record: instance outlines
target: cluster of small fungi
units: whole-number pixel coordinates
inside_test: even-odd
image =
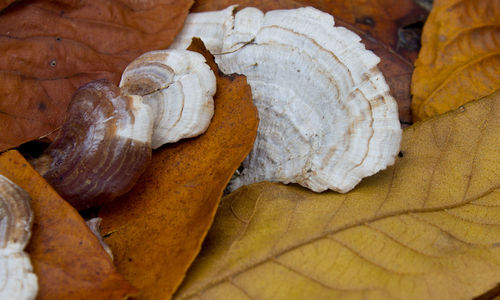
[[[119,87],[105,80],[91,82],[81,87],[75,92],[67,110],[67,117],[56,139],[40,157],[32,162],[34,166],[64,199],[80,210],[103,204],[130,190],[147,166],[151,158],[152,150],[166,143],[176,142],[180,139],[199,135],[207,129],[214,112],[213,97],[216,85],[215,76],[201,54],[185,50],[161,50],[144,54],[131,63],[124,72]]]
[[[252,151],[243,163],[243,171],[234,176],[229,186],[231,190],[257,181],[295,182],[317,192],[329,189],[347,193],[364,177],[369,176],[393,164],[398,151],[402,133],[398,119],[397,106],[381,73],[377,68],[380,59],[364,47],[359,36],[343,27],[334,26],[334,17],[311,7],[263,12],[255,8],[245,8],[237,12],[235,5],[220,11],[190,14],[183,29],[170,49],[146,53],[130,63],[124,72],[119,87],[105,80],[91,82],[76,90],[67,110],[67,118],[57,137],[41,157],[33,161],[33,165],[61,195],[77,209],[81,210],[107,202],[128,191],[145,169],[155,148],[201,134],[207,129],[214,112],[215,77],[201,54],[185,50],[194,37],[199,37],[214,56],[223,74],[236,73],[246,75],[260,119],[257,138]],[[27,193],[0,175],[1,217],[0,261],[9,277],[0,275],[4,288],[0,293],[0,298],[33,299],[38,286],[28,258],[23,250],[28,240],[32,217]],[[13,284],[21,284],[22,288],[12,295],[5,291]],[[23,266],[18,269],[9,268],[13,264]]]
[[[380,59],[364,47],[359,36],[343,27],[334,26],[334,20],[332,16],[311,7],[270,11],[265,14],[256,8],[245,8],[237,12],[235,5],[220,11],[190,14],[183,29],[170,49],[146,53],[135,60],[124,71],[119,88],[106,81],[92,82],[78,89],[69,105],[67,119],[58,136],[45,153],[34,165],[62,196],[79,210],[101,204],[129,190],[146,167],[151,155],[151,145],[155,149],[166,143],[175,142],[182,138],[198,136],[207,129],[214,111],[212,98],[215,92],[215,77],[200,54],[184,50],[194,37],[199,37],[214,56],[221,71],[227,74],[236,73],[246,75],[259,113],[260,123],[254,148],[243,163],[243,171],[234,176],[229,186],[230,190],[255,182],[268,180],[286,183],[297,183],[317,192],[329,189],[341,192],[348,192],[365,177],[373,174],[392,164],[398,151],[402,133],[398,118],[397,104],[390,94],[389,88],[377,66]]]

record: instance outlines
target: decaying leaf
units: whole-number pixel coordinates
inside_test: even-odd
[[[498,142],[500,138],[500,91],[492,96],[467,105],[460,109],[408,128],[404,133],[401,154],[395,166],[364,181],[354,190],[347,194],[328,193],[316,194],[299,187],[267,183],[260,183],[245,187],[224,198],[200,255],[189,270],[186,279],[175,296],[179,299],[327,299],[344,297],[355,299],[468,299],[494,287],[500,280],[500,155],[498,151]]]
[[[222,193],[230,178],[251,149],[256,135],[258,123],[257,111],[251,100],[251,92],[244,76],[235,76],[227,77],[218,72],[213,59],[198,40],[190,49],[198,51],[204,55],[217,77],[217,91],[214,98],[215,114],[206,133],[195,139],[187,140],[171,145],[165,146],[153,154],[152,162],[131,192],[117,199],[101,211],[103,234],[113,253],[118,270],[137,287],[141,290],[138,299],[166,299],[170,297],[183,278],[187,269],[200,250],[202,241],[211,224]]]
[[[422,49],[415,64],[416,68],[412,80],[412,86],[411,91],[414,96],[412,101],[412,108],[415,119],[424,119],[456,108],[465,103],[488,95],[500,87],[500,2],[492,0],[481,1],[469,0],[436,0],[433,5],[433,9],[425,25],[422,37]]]
[[[375,1],[359,0],[349,1],[337,0],[333,1],[301,0],[259,1],[251,0],[199,0],[194,5],[192,11],[197,12],[223,9],[230,5],[237,4],[242,8],[251,6],[266,11],[277,9],[287,9],[308,6],[312,6],[334,16],[336,25],[345,27],[361,36],[366,48],[371,50],[381,58],[381,62],[378,66],[384,75],[391,89],[391,93],[398,101],[400,121],[404,124],[411,122],[410,101],[410,82],[413,69],[413,62],[419,50],[418,39],[410,42],[408,37],[404,33],[404,26],[413,24],[423,20],[428,13],[412,0],[393,0]]]
[[[101,299],[105,300],[114,299],[123,299],[137,291],[116,270],[110,258],[76,210],[60,197],[16,150],[6,152],[0,156],[0,173],[7,177],[24,189],[30,194],[35,218],[31,239],[26,249],[29,254],[36,274],[38,278],[39,290],[37,299]]]
[[[109,1],[75,1],[71,0],[41,1],[21,1],[14,3],[0,14],[0,99],[0,151],[49,133],[60,126],[64,120],[66,107],[74,91],[83,84],[98,79],[107,79],[118,85],[122,72],[129,62],[144,52],[168,47],[181,27],[193,0],[164,0],[142,1],[129,0]]]

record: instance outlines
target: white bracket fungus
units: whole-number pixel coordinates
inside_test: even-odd
[[[186,48],[194,37],[200,37],[214,55],[222,72],[245,74],[252,89],[253,99],[259,111],[260,122],[257,137],[253,150],[243,163],[244,170],[230,182],[230,189],[255,182],[266,180],[288,183],[295,182],[319,192],[329,189],[341,192],[348,192],[364,177],[371,175],[394,163],[394,158],[398,152],[402,133],[398,117],[397,104],[389,93],[389,88],[383,76],[376,66],[381,60],[370,51],[366,50],[359,36],[343,27],[334,26],[333,16],[310,7],[288,10],[269,11],[265,14],[255,8],[245,8],[235,14],[233,5],[222,11],[190,14],[183,30],[173,44],[172,48]]]
[[[126,94],[142,96],[146,104],[150,105],[155,115],[153,130],[152,147],[156,149],[166,143],[172,143],[184,138],[194,137],[205,132],[209,125],[214,112],[213,96],[216,90],[216,81],[215,76],[202,55],[195,52],[184,50],[161,50],[145,53],[129,64],[122,75],[120,87]]]
[[[29,241],[33,217],[29,195],[22,189],[14,183],[2,175],[0,175],[0,299],[13,299],[20,300],[35,299],[38,291],[38,284],[36,275],[34,273],[28,254],[23,251]]]

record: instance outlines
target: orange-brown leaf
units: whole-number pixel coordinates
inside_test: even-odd
[[[359,34],[367,48],[371,50],[381,58],[379,66],[391,89],[392,94],[398,102],[400,121],[405,124],[411,122],[410,101],[410,83],[413,70],[413,64],[419,49],[418,39],[412,39],[408,37],[416,32],[407,32],[404,27],[423,20],[428,13],[412,0],[386,0],[382,1],[360,0],[345,1],[341,0],[322,1],[316,0],[289,0],[267,1],[245,0],[198,0],[192,8],[196,12],[222,9],[230,5],[237,4],[241,7],[253,6],[265,11],[276,9],[287,9],[308,6],[315,7],[334,16],[336,25],[343,26]]]
[[[187,140],[165,147],[154,153],[151,164],[132,191],[116,200],[101,211],[103,234],[110,234],[106,239],[114,254],[117,267],[123,275],[141,290],[138,299],[168,299],[183,279],[187,269],[198,253],[203,239],[210,226],[223,191],[228,181],[251,149],[257,132],[258,120],[257,112],[252,102],[251,92],[244,76],[224,76],[217,71],[215,63],[199,40],[190,49],[199,51],[204,54],[215,73],[217,78],[217,92],[214,99],[215,105],[215,113],[207,132],[198,138]]]
[[[136,291],[116,270],[111,260],[85,222],[77,212],[53,190],[50,186],[29,164],[18,152],[13,150],[0,155],[0,172],[27,191],[32,199],[32,206],[34,213],[34,223],[31,239],[26,250],[29,254],[39,283],[38,300],[70,299],[74,300],[83,299],[103,300],[122,299]]]
[[[432,11],[424,27],[422,38],[422,49],[415,64],[416,68],[412,80],[412,92],[413,96],[412,109],[416,120],[423,119],[457,108],[465,103],[491,94],[500,87],[500,1],[492,0],[479,1],[475,0],[435,0]]]
[[[137,1],[133,0],[103,1],[50,0],[45,1],[20,1],[9,6],[0,16],[0,107],[0,127],[2,131],[0,138],[0,151],[49,133],[61,125],[64,119],[66,107],[74,91],[80,86],[90,81],[105,78],[117,84],[122,72],[129,62],[144,52],[168,47],[182,26],[193,0],[165,0]]]

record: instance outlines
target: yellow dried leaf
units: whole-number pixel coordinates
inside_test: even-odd
[[[329,299],[339,297],[381,299],[464,299],[474,297],[495,286],[500,280],[500,155],[499,151],[500,131],[500,91],[492,96],[469,104],[457,110],[405,129],[401,153],[395,166],[364,181],[353,191],[347,194],[329,193],[316,194],[299,187],[268,183],[260,183],[245,187],[224,198],[200,255],[192,266],[176,295],[178,299],[192,298],[201,299]]]
[[[412,79],[411,91],[413,95],[412,106],[414,120],[424,119],[454,109],[467,102],[489,95],[500,87],[500,1],[494,0],[439,0],[434,2],[433,9],[424,27],[422,38],[422,47],[415,65],[416,66]]]

